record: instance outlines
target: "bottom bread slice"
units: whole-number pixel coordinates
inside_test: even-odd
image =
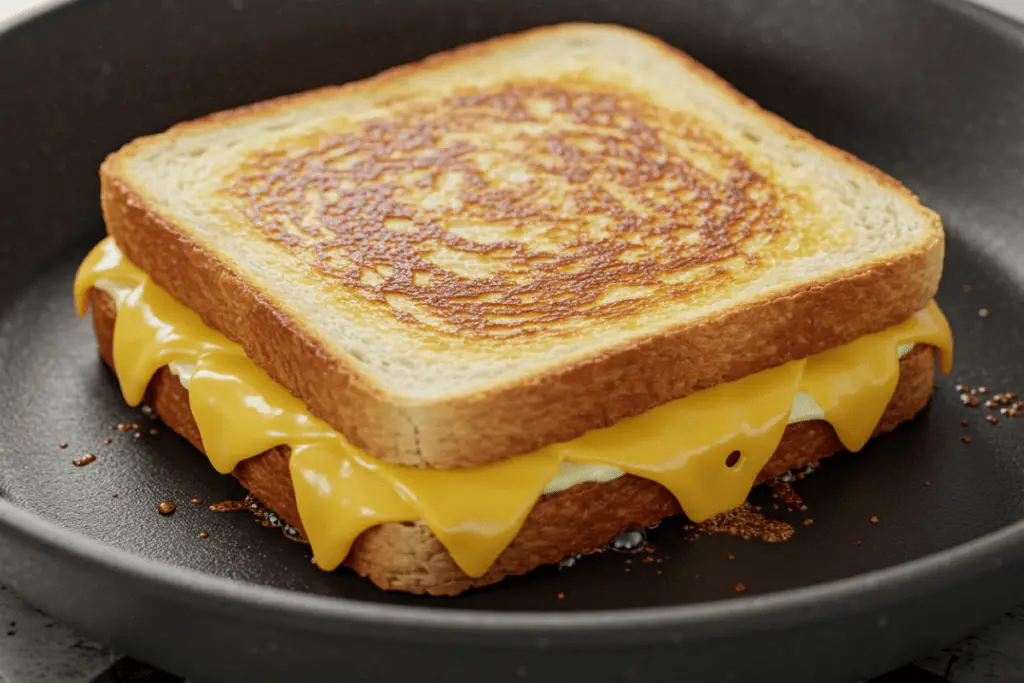
[[[453,595],[488,584],[603,547],[629,524],[651,525],[682,510],[669,491],[651,481],[627,475],[606,483],[585,483],[539,499],[518,535],[483,577],[465,576],[430,529],[422,522],[388,523],[369,529],[358,538],[344,564],[384,589],[436,595]],[[288,466],[289,448],[277,447],[241,463],[233,473],[247,490],[289,523],[302,531]],[[881,434],[914,417],[928,402],[933,389],[935,355],[932,347],[918,346],[901,360],[899,384],[875,432]],[[831,426],[822,420],[788,425],[777,451],[758,476],[758,483],[839,452],[842,447]],[[200,434],[191,412],[187,391],[166,367],[158,371],[149,384],[145,399],[166,425],[203,451]],[[90,293],[94,328],[102,358],[113,368],[112,342],[116,311],[112,298],[95,288]]]

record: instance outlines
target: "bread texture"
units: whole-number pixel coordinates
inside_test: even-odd
[[[945,242],[940,220],[897,181],[764,111],[688,56],[650,36],[616,26],[569,24],[532,31],[462,48],[349,85],[330,87],[209,116],[133,142],[108,158],[101,168],[102,204],[108,230],[129,259],[213,327],[242,344],[249,357],[356,445],[386,462],[438,468],[477,466],[567,440],[684,395],[816,353],[901,322],[926,305],[938,288]]]
[[[601,548],[630,523],[650,525],[681,510],[670,493],[658,484],[628,474],[610,482],[581,484],[556,494],[545,495],[539,500],[518,535],[483,577],[471,578],[464,574],[424,523],[388,523],[367,530],[356,541],[344,564],[383,589],[435,595],[452,595],[500,581],[507,576],[524,574],[538,567]],[[280,446],[240,463],[233,475],[261,501],[302,532],[288,465],[289,448]],[[899,383],[875,433],[881,434],[914,417],[925,406],[933,390],[935,352],[932,347],[918,346],[901,360]],[[758,477],[758,483],[817,461],[843,449],[832,427],[822,420],[788,425],[779,447]],[[202,441],[189,406],[188,392],[166,367],[158,371],[147,388],[146,401],[167,425],[202,451]],[[113,369],[112,341],[116,312],[112,298],[95,288],[90,293],[94,329],[102,358]]]

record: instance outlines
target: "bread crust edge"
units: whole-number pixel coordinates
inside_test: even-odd
[[[664,487],[643,478],[627,475],[606,483],[586,483],[540,498],[516,538],[483,576],[474,578],[464,574],[429,528],[421,522],[384,524],[367,530],[357,539],[344,564],[382,589],[446,597],[498,582],[507,576],[520,575],[570,556],[589,553],[605,546],[624,527],[633,523],[649,526],[681,511],[674,497]],[[240,463],[233,475],[269,508],[302,531],[288,464],[289,448],[277,447]],[[881,434],[914,417],[927,403],[933,390],[935,352],[932,347],[918,346],[900,361],[900,381],[875,433]],[[758,476],[758,483],[812,463],[843,450],[831,426],[820,420],[789,425],[775,454]],[[202,441],[189,406],[188,392],[166,367],[159,370],[149,384],[145,399],[167,426],[202,451]],[[112,298],[93,288],[89,295],[93,313],[93,325],[102,359],[113,369],[113,333],[116,311]]]

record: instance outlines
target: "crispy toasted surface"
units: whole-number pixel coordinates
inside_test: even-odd
[[[424,523],[387,523],[362,533],[344,564],[384,589],[436,595],[454,595],[469,589],[495,583],[507,576],[522,574],[567,557],[601,548],[629,523],[650,525],[681,510],[669,492],[655,483],[628,474],[610,482],[582,484],[559,493],[541,497],[516,538],[484,576],[472,579],[464,574]],[[302,531],[288,466],[289,448],[278,447],[241,463],[233,473],[243,485],[283,518]],[[887,432],[916,415],[926,404],[933,389],[935,353],[931,347],[919,346],[901,360],[899,384],[880,422],[876,434]],[[775,454],[758,476],[758,483],[819,460],[843,449],[831,427],[823,421],[790,424]],[[152,379],[145,399],[167,425],[202,451],[202,440],[190,410],[187,389],[164,367]],[[112,367],[113,328],[116,314],[111,297],[94,289],[90,294],[94,327],[102,358]]]
[[[388,462],[446,467],[479,465],[577,436],[678,397],[841,344],[907,319],[934,295],[941,272],[944,239],[938,218],[894,180],[766,113],[691,59],[650,37],[617,27],[568,24],[470,46],[354,84],[293,96],[207,117],[134,142],[106,160],[101,171],[103,208],[109,231],[128,257],[208,323],[244,345],[250,357],[355,443]]]

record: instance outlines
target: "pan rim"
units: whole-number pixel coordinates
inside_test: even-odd
[[[1024,557],[1024,520],[937,552],[898,564],[840,579],[764,594],[683,605],[555,612],[545,611],[509,612],[424,605],[408,606],[323,596],[232,580],[184,567],[164,565],[65,528],[0,497],[0,530],[69,566],[77,559],[94,569],[120,575],[152,591],[173,591],[180,601],[202,602],[205,609],[234,612],[255,610],[270,614],[280,623],[301,622],[304,627],[320,630],[364,628],[379,629],[392,638],[397,630],[425,642],[444,640],[447,644],[492,638],[497,635],[542,647],[563,644],[584,636],[590,644],[614,639],[616,643],[657,639],[677,641],[695,634],[707,636],[728,631],[776,629],[842,615],[865,612],[891,604],[895,598],[908,599],[965,582]],[[928,0],[933,4],[942,6],[1024,50],[1024,26],[963,0]],[[0,22],[0,39],[52,13],[76,4],[75,0],[47,0]]]
[[[652,633],[676,641],[691,634],[712,635],[724,626],[775,629],[848,613],[859,613],[891,603],[887,595],[908,599],[960,583],[1005,565],[1011,558],[1024,556],[1024,520],[944,550],[892,566],[826,582],[764,594],[683,605],[561,612],[539,611],[510,612],[445,607],[392,605],[333,596],[329,597],[231,580],[184,567],[163,565],[64,528],[0,498],[0,524],[45,552],[63,554],[62,562],[80,561],[159,590],[173,591],[178,600],[201,601],[205,609],[236,611],[256,608],[272,612],[276,622],[300,620],[310,626],[378,627],[393,636],[397,627],[428,642],[459,635],[471,640],[498,634],[553,645],[569,636],[611,636],[620,644],[623,638],[649,640]]]

